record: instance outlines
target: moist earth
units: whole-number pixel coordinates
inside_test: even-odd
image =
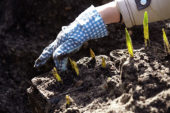
[[[132,28],[131,31],[132,39],[134,47],[134,60],[130,59],[126,49],[124,30],[125,25],[117,24],[108,25],[109,36],[96,40],[89,41],[85,43],[79,52],[71,56],[72,59],[76,60],[81,73],[77,77],[71,68],[65,73],[60,73],[63,80],[63,84],[59,84],[53,76],[50,71],[54,66],[52,59],[44,66],[39,69],[34,69],[33,66],[35,60],[40,54],[44,48],[54,40],[57,34],[61,29],[62,26],[67,25],[71,22],[84,10],[92,4],[97,6],[109,1],[105,0],[78,0],[80,1],[74,0],[50,0],[46,1],[38,0],[35,1],[31,0],[0,0],[0,46],[1,50],[0,59],[0,113],[12,113],[51,112],[123,112],[159,112],[169,112],[170,103],[169,98],[170,93],[169,88],[170,81],[169,80],[169,56],[164,51],[161,31],[162,27],[166,28],[167,37],[170,37],[169,21],[159,22],[150,25],[150,40],[151,44],[149,48],[144,48],[142,29],[142,26]],[[67,94],[74,100],[70,106],[65,106],[65,96]],[[96,62],[89,57],[89,48],[93,49],[96,55]],[[101,68],[101,57],[106,58],[106,68]]]
[[[60,74],[63,81],[61,84],[55,78],[51,72],[32,78],[32,84],[33,86],[28,89],[29,99],[32,103],[34,112],[43,113],[117,113],[121,112],[124,113],[128,112],[143,113],[166,113],[170,112],[170,81],[169,58],[157,45],[156,49],[153,45],[147,49],[142,47],[142,48],[134,50],[134,58],[130,58],[126,49],[119,49],[111,51],[109,56],[103,55],[96,56],[95,59],[88,57],[83,57],[77,61],[80,73],[78,77],[73,69],[66,72],[61,72]],[[66,104],[66,100],[64,96],[69,95],[71,99],[71,105]],[[102,67],[102,58],[106,59],[106,67]]]

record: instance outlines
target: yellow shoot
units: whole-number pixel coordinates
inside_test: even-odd
[[[108,76],[107,81],[111,81],[111,79],[113,78],[109,77]]]
[[[167,49],[167,50],[170,55],[170,48],[168,39],[165,32],[164,28],[162,29],[163,35],[163,39]]]
[[[95,59],[95,54],[91,48],[90,49],[90,56],[93,58],[91,59]]]
[[[79,75],[79,67],[78,69],[77,63],[70,58],[69,57],[70,64],[71,62],[72,69],[74,69],[77,75],[78,77]]]
[[[105,58],[102,57],[102,67],[105,68],[106,68],[106,63]]]
[[[62,82],[61,78],[57,71],[55,67],[54,67],[52,71],[53,76],[57,79],[58,82]]]
[[[126,39],[126,43],[128,50],[128,51],[130,55],[130,57],[133,57],[133,48],[131,38],[129,34],[127,29],[125,28]]]
[[[65,96],[66,101],[66,105],[70,105],[71,103],[71,97],[68,95]]]
[[[148,19],[148,15],[147,11],[145,11],[143,20],[143,24],[144,36],[145,46],[146,48],[149,42],[149,30]]]

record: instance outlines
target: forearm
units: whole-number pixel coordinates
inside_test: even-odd
[[[104,5],[96,7],[97,12],[98,11],[102,18],[105,24],[118,23],[120,20],[120,13],[118,7],[116,6],[116,2],[112,2],[108,3]]]

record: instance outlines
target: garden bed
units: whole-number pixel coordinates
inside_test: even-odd
[[[77,63],[80,71],[80,75],[78,76],[70,69],[68,72],[60,73],[63,83],[59,83],[51,73],[51,72],[38,76],[32,79],[32,86],[28,90],[30,101],[34,103],[33,106],[34,110],[36,109],[44,112],[41,113],[59,113],[57,112],[66,113],[73,113],[92,112],[99,113],[130,112],[134,112],[138,113],[143,112],[148,113],[152,112],[157,113],[165,113],[170,111],[170,72],[169,67],[170,57],[166,55],[161,46],[157,43],[151,43],[151,47],[146,49],[142,47],[134,50],[134,58],[130,60],[128,53],[126,49],[119,49],[111,51],[109,55],[100,55],[95,57],[95,60],[89,57],[84,57],[78,60]],[[66,101],[65,96],[68,95],[74,100],[70,106],[66,105]],[[106,59],[106,68],[102,68],[101,64],[102,60],[102,57]]]
[[[131,81],[131,76],[128,76],[123,83],[121,77],[121,72],[126,73],[132,72],[121,71],[121,68],[124,62],[129,60],[126,48],[124,29],[123,25],[108,25],[109,36],[97,40],[93,40],[86,43],[80,51],[72,56],[70,57],[78,62],[80,70],[80,77],[77,77],[71,70],[64,74],[60,74],[64,80],[64,84],[60,86],[49,72],[54,66],[52,62],[50,62],[38,70],[33,68],[35,59],[37,58],[45,47],[55,39],[62,26],[68,25],[71,22],[84,10],[92,4],[98,6],[112,0],[64,0],[50,0],[46,1],[38,0],[1,0],[0,3],[0,43],[1,52],[0,57],[0,113],[31,113],[32,111],[51,112],[68,112],[75,111],[80,112],[84,111],[97,112],[104,112],[113,108],[112,110],[120,110],[119,107],[124,111],[143,112],[144,110],[147,112],[153,111],[158,112],[169,112],[169,65],[169,58],[165,55],[162,39],[162,27],[169,26],[169,21],[155,23],[154,25],[150,25],[150,35],[151,49],[147,50],[144,49],[144,43],[142,27],[141,26],[133,28],[131,33],[135,54],[134,63],[138,68],[134,68],[135,76]],[[96,54],[97,63],[95,67],[86,66],[92,62],[85,62],[85,60],[91,60],[89,53],[89,48],[92,48]],[[65,105],[65,95],[68,94],[73,98],[74,102],[71,106],[67,107]],[[102,55],[106,58],[108,67],[106,69],[102,69],[100,65],[102,60],[98,57]],[[170,27],[166,27],[166,32],[169,39],[170,39]],[[62,98],[54,104],[52,103],[58,95]],[[35,81],[42,81],[42,83],[38,83]],[[136,93],[134,88],[138,89]],[[128,65],[125,70],[129,69]],[[123,87],[128,83],[127,87]],[[111,56],[110,53],[114,53]]]

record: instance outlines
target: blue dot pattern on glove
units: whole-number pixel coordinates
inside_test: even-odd
[[[86,37],[91,38],[89,39],[94,39],[103,37],[108,35],[108,33],[105,25],[103,20],[100,15],[97,11],[94,6],[92,6],[90,7],[76,18],[76,19],[82,27],[86,35]]]
[[[62,27],[62,30],[58,35],[55,41],[52,43],[47,47],[46,47],[42,53],[36,61],[34,66],[37,67],[46,63],[47,60],[52,56],[53,56],[53,58],[56,68],[62,71],[65,71],[67,68],[68,57],[61,58],[59,59],[60,56],[66,55],[79,50],[79,49],[82,45],[84,42],[89,40],[103,37],[108,35],[108,33],[105,25],[100,15],[97,11],[94,6],[91,6],[77,17],[75,21],[68,26],[66,26]]]

